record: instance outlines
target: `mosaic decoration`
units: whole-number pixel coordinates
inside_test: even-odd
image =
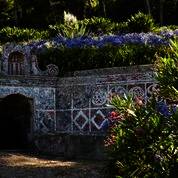
[[[72,90],[73,106],[75,108],[85,108],[89,107],[89,98],[86,92],[86,86],[82,86],[84,85],[80,86],[75,86],[75,88],[76,89]]]
[[[108,97],[107,91],[105,91],[105,89],[100,88],[102,87],[97,87],[93,93],[92,99],[92,103],[93,105],[100,106],[104,105],[107,101],[107,97]]]
[[[54,110],[55,108],[55,90],[51,89],[44,88],[40,88],[39,91],[38,97],[38,101],[37,108],[41,110]]]
[[[90,79],[95,81],[97,83],[91,85],[90,83],[81,86],[81,83],[71,85],[73,95],[71,97],[71,101],[67,108],[59,109],[60,112],[67,112],[69,118],[67,123],[68,127],[68,132],[74,133],[79,132],[83,134],[86,133],[96,133],[94,134],[105,132],[108,126],[108,120],[109,112],[113,110],[107,106],[110,96],[117,95],[122,96],[127,95],[131,95],[139,97],[143,97],[143,99],[147,99],[147,93],[153,92],[158,85],[154,83],[154,79],[149,77],[150,75],[144,75],[143,81],[140,74],[136,76],[128,74],[122,74],[126,76],[119,79],[122,81],[123,78],[131,77],[131,81],[124,82],[118,82],[118,77],[114,84],[113,76],[109,77],[111,76],[102,77],[102,81],[106,83],[98,84],[98,81],[101,81],[100,77]],[[58,125],[57,129],[60,130],[60,122],[62,123],[62,118]],[[64,91],[62,95],[63,97],[67,96]],[[136,81],[137,77],[140,80]],[[133,81],[133,77],[134,79],[134,84]],[[144,77],[147,76],[148,78]],[[58,122],[58,116],[57,119]],[[66,118],[65,121],[66,123]]]
[[[100,111],[102,110],[98,110],[95,114],[91,119],[91,120],[94,125],[98,130],[102,129],[103,125],[104,121],[105,123],[106,116]]]
[[[57,97],[56,105],[56,109],[58,110],[67,109],[71,109],[72,95],[72,91],[73,91],[71,86],[63,86],[56,89],[56,99]]]
[[[56,123],[55,118],[55,111],[38,111],[39,125],[39,130],[44,133],[53,132],[54,132],[55,128],[55,121]]]
[[[56,114],[56,119],[57,117],[56,124],[56,128],[57,130],[55,131],[60,132],[65,132],[70,133],[72,129],[71,115],[71,111],[64,111],[66,112],[62,111],[57,111]]]
[[[88,122],[88,117],[82,112],[84,111],[79,111],[77,115],[76,116],[73,121],[76,126],[81,130],[85,127]]]

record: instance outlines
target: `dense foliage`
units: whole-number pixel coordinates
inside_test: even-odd
[[[40,67],[44,70],[46,64],[53,63],[59,66],[60,71],[60,75],[64,75],[65,73],[77,70],[81,70],[95,68],[111,67],[146,64],[154,63],[155,55],[163,56],[169,48],[169,40],[178,36],[178,31],[175,26],[171,26],[172,29],[164,27],[160,28],[156,27],[154,21],[150,15],[146,15],[140,12],[133,15],[124,22],[118,23],[107,18],[99,17],[86,18],[82,20],[78,20],[74,15],[64,11],[63,23],[57,23],[54,25],[49,25],[46,30],[42,30],[31,28],[7,27],[0,29],[0,43],[13,42],[18,42],[24,45],[28,45],[31,49],[32,52],[36,54],[40,63]],[[93,6],[98,5],[94,3]]]
[[[15,27],[7,27],[0,30],[0,41],[1,43],[12,42],[20,42],[24,41],[28,42],[30,40],[45,39],[49,38],[48,32],[46,31],[39,31],[34,29],[30,29],[26,28],[27,29],[22,29]]]
[[[170,51],[172,51],[171,55],[169,54],[164,57],[158,57],[157,62],[156,60],[155,68],[157,71],[157,80],[159,81],[160,85],[160,91],[164,98],[171,101],[178,101],[178,42],[173,42],[172,40]]]
[[[37,55],[40,63],[40,67],[43,68],[47,65],[45,64],[53,63],[59,66],[61,76],[67,72],[69,72],[77,70],[81,70],[97,68],[115,67],[124,66],[135,65],[148,64],[152,63],[155,59],[155,55],[156,53],[160,55],[162,55],[166,53],[166,47],[154,47],[147,45],[124,45],[119,47],[110,45],[107,45],[100,48],[92,47],[88,47],[82,48],[74,47],[70,48],[63,46],[55,48],[47,48],[49,47],[34,50],[34,51]]]
[[[27,28],[9,27],[5,27],[0,30],[0,42],[4,43],[6,42],[10,42],[17,41],[15,42],[23,41],[27,41],[33,39],[33,40],[51,38],[56,36],[61,35],[67,38],[72,38],[86,36],[90,35],[95,36],[99,36],[109,34],[122,34],[138,32],[152,32],[155,27],[155,25],[151,16],[140,13],[134,15],[129,18],[126,22],[120,23],[113,22],[109,19],[100,17],[94,17],[87,19],[87,18],[83,20],[77,20],[77,18],[73,15],[69,13],[64,12],[64,22],[59,24],[51,25],[45,30],[40,30]]]
[[[98,68],[118,66],[123,66],[144,64],[148,64],[152,63],[155,59],[155,54],[162,56],[168,53],[169,46],[167,45],[169,44],[167,40],[174,37],[177,33],[177,31],[173,31],[165,33],[164,31],[163,36],[150,33],[142,33],[138,34],[136,33],[121,35],[110,35],[95,37],[86,37],[66,38],[59,36],[50,41],[46,40],[35,42],[28,43],[34,53],[37,54],[39,60],[42,68],[50,63],[54,63],[58,65],[62,75],[66,72],[71,71],[85,69]]]
[[[177,178],[178,160],[178,110],[176,105],[178,96],[177,87],[174,86],[178,76],[176,64],[177,64],[178,56],[177,57],[178,46],[174,43],[172,47],[174,55],[173,57],[158,58],[162,65],[156,64],[158,82],[160,89],[154,90],[150,99],[146,102],[144,99],[137,96],[114,96],[110,103],[116,110],[112,112],[111,119],[115,121],[110,130],[109,135],[106,141],[106,145],[109,151],[111,160],[111,164],[113,176],[121,177],[146,178]],[[172,101],[172,91],[174,95],[174,97]],[[166,88],[165,84],[169,85]]]
[[[68,72],[85,69],[98,68],[134,65],[147,64],[153,63],[156,55],[163,56],[167,53],[172,51],[167,49],[169,49],[169,40],[176,38],[178,34],[178,30],[166,30],[156,33],[132,33],[117,35],[106,35],[96,36],[77,36],[74,30],[70,35],[74,35],[69,38],[59,35],[53,38],[44,40],[40,40],[42,36],[47,38],[49,34],[45,31],[40,33],[35,30],[26,29],[20,30],[16,28],[8,28],[0,30],[0,37],[1,41],[5,41],[10,39],[10,41],[25,41],[24,45],[28,45],[33,53],[36,54],[40,63],[40,67],[43,69],[45,68],[46,64],[53,63],[59,66],[61,76]],[[39,40],[31,40],[31,38],[38,39],[39,37]],[[81,33],[83,33],[81,29]]]

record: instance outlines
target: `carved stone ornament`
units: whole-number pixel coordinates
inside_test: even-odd
[[[49,64],[48,66],[47,64],[47,72],[49,76],[57,76],[59,74],[59,70],[58,66],[57,66],[53,64]]]

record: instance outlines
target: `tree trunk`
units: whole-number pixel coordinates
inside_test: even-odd
[[[160,24],[163,25],[163,21],[164,11],[164,1],[166,0],[160,0]]]
[[[146,4],[147,10],[149,15],[151,15],[151,14],[150,1],[148,0],[146,0]]]

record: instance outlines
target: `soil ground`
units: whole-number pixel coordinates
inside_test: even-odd
[[[12,152],[2,152],[1,150],[0,155],[0,178],[106,178],[106,163],[99,161],[91,161],[77,160],[67,161],[63,159],[61,158],[63,157],[52,157],[39,155],[35,154],[31,154]]]

